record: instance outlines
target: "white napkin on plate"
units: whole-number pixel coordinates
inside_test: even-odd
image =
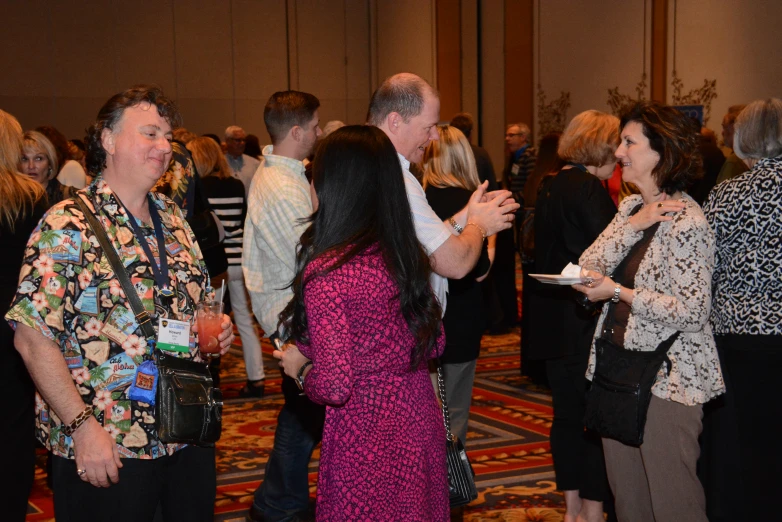
[[[571,263],[567,263],[569,264],[562,270],[561,275],[568,278],[580,278],[581,271],[581,267],[577,265]]]

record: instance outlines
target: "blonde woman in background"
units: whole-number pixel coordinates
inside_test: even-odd
[[[220,147],[210,137],[199,137],[189,141],[187,145],[211,207],[222,223],[226,233],[226,237],[223,244],[228,262],[228,287],[235,321],[241,338],[247,374],[247,384],[238,392],[241,397],[262,398],[264,393],[264,381],[265,377],[259,339],[255,330],[241,267],[243,239],[243,228],[247,210],[247,204],[243,183],[234,177],[230,168]]]
[[[0,425],[0,443],[11,449],[4,458],[4,471],[13,479],[0,489],[0,503],[6,521],[24,521],[27,509],[27,501],[34,478],[35,454],[34,421],[35,389],[23,361],[13,345],[13,331],[6,321],[0,321],[0,392],[3,398],[3,421]],[[0,259],[0,317],[5,315],[15,292],[24,249],[31,233],[47,208],[44,191],[40,184],[18,171],[23,143],[21,126],[13,116],[0,109],[0,242],[3,246],[3,255]]]
[[[446,347],[440,359],[443,367],[451,426],[454,434],[462,441],[466,440],[469,414],[476,364],[480,349],[481,336],[485,325],[485,315],[480,282],[487,276],[492,262],[494,237],[484,244],[481,256],[475,268],[462,279],[448,279],[448,305],[443,320],[446,337]],[[428,202],[437,215],[442,219],[450,217],[466,206],[472,194],[480,185],[473,153],[469,143],[462,132],[454,127],[445,125],[438,127],[439,140],[431,142],[425,150],[423,158],[424,177],[423,184]]]
[[[71,196],[73,190],[57,181],[57,175],[59,166],[55,147],[47,137],[38,131],[26,131],[23,137],[22,153],[19,164],[19,170],[41,185],[44,189],[48,200],[48,205],[52,206]]]

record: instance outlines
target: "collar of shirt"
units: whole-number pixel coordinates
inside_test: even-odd
[[[263,148],[262,154],[266,161],[265,166],[267,168],[277,166],[292,170],[295,173],[301,176],[305,176],[305,167],[302,161],[287,157],[273,154],[273,145],[268,145]]]
[[[515,152],[513,156],[512,162],[514,163],[519,160],[519,159],[529,147],[529,144],[527,144],[522,147]]]
[[[130,226],[126,225],[125,214],[122,208],[112,189],[103,178],[99,175],[93,183],[85,189],[87,195],[97,215],[103,214],[117,224],[127,228],[132,233]],[[164,226],[168,226],[170,219],[165,213],[165,205],[158,193],[152,192],[153,200],[159,212],[164,211],[161,215]],[[148,223],[144,223],[138,220],[143,227],[152,228]],[[116,220],[120,214],[124,217],[121,222]]]
[[[409,171],[410,169],[410,161],[405,158],[402,154],[397,152],[400,162],[404,170]]]
[[[241,171],[243,167],[244,163],[244,155],[237,156],[233,156],[229,154],[225,154],[230,167],[236,171]]]

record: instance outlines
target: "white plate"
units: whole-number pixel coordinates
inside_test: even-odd
[[[539,281],[546,284],[563,285],[567,285],[580,284],[581,282],[580,277],[568,277],[558,274],[529,274],[530,277],[534,278]]]

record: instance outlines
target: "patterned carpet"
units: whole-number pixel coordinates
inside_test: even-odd
[[[555,522],[563,520],[564,497],[556,491],[548,436],[552,416],[551,395],[519,376],[519,334],[517,330],[506,335],[484,337],[476,377],[467,444],[468,453],[476,473],[480,496],[464,510],[464,521]],[[246,380],[240,345],[235,346],[222,363],[222,386],[226,399],[223,434],[217,452],[218,490],[215,508],[215,521],[244,521],[255,490],[263,478],[263,468],[272,446],[277,413],[282,404],[279,375],[268,343],[264,343],[264,360],[269,373],[266,386],[266,397],[261,400],[238,399],[238,391]],[[28,521],[53,520],[51,494],[47,487],[44,465],[45,457],[42,453],[36,473],[36,483],[30,499]],[[314,498],[319,454],[316,450],[310,469],[311,494]]]

